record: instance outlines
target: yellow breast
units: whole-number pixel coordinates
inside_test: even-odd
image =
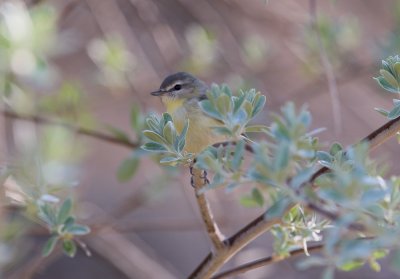
[[[164,98],[163,102],[166,106],[167,111],[172,117],[176,128],[179,134],[181,132],[185,124],[186,120],[189,120],[189,127],[186,138],[186,144],[184,150],[190,153],[198,153],[208,146],[220,142],[226,141],[228,137],[217,134],[210,128],[212,127],[221,126],[221,123],[214,119],[205,115],[198,107],[188,106],[190,107],[184,105],[184,100],[180,99],[170,99]]]

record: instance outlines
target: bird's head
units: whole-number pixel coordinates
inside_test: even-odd
[[[182,101],[204,98],[207,90],[207,86],[204,82],[189,74],[185,72],[180,72],[167,76],[161,84],[159,90],[150,93],[154,96],[162,96],[163,102],[169,100],[176,100],[180,99]]]

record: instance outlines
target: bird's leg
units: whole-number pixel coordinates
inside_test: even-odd
[[[210,184],[210,182],[207,177],[207,171],[205,170],[203,170],[203,172],[201,176],[199,177],[203,179],[204,179],[204,184]]]
[[[189,166],[189,170],[190,172],[191,178],[190,182],[193,188],[196,188],[194,181],[194,177],[196,174],[194,170],[194,165],[196,161],[194,160],[192,164]],[[202,170],[199,176],[200,179],[203,179],[203,185],[210,184],[210,182],[207,177],[207,172],[204,170]]]

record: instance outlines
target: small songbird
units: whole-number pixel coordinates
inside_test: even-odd
[[[159,90],[150,93],[154,96],[160,96],[163,104],[165,105],[167,111],[171,116],[179,134],[182,130],[186,121],[189,120],[189,126],[186,137],[186,144],[184,150],[190,153],[198,153],[208,146],[220,142],[226,141],[227,137],[216,133],[211,127],[215,127],[223,125],[220,121],[209,116],[204,113],[199,106],[199,102],[207,98],[206,94],[208,87],[204,82],[185,72],[179,72],[174,74],[167,76],[161,84]]]

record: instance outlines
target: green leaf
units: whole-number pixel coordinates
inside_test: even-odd
[[[382,108],[374,108],[374,110],[378,112],[384,116],[387,117],[389,113],[390,112]]]
[[[164,152],[168,150],[162,145],[158,143],[152,142],[148,142],[150,143],[146,143],[140,147],[142,148],[142,149],[147,151],[154,152]]]
[[[253,117],[257,115],[264,107],[266,102],[266,97],[264,95],[260,95],[260,97],[256,103],[254,105],[251,117]]]
[[[309,167],[311,168],[306,168],[301,170],[290,180],[290,184],[293,189],[297,189],[303,184],[307,182],[311,178],[314,173],[315,169],[314,167]]]
[[[319,161],[327,162],[331,163],[333,159],[333,157],[330,153],[323,151],[317,151],[316,155]]]
[[[252,191],[252,197],[258,206],[262,207],[264,204],[264,198],[262,194],[258,188],[254,188]]]
[[[264,132],[268,131],[268,127],[264,125],[250,125],[245,127],[245,131],[246,133],[251,132]]]
[[[329,153],[333,156],[339,152],[343,150],[343,148],[341,144],[339,143],[333,143],[330,148],[330,149]]]
[[[288,166],[290,153],[289,152],[289,143],[285,141],[281,141],[278,146],[278,147],[275,152],[274,169],[277,170],[282,170]]]
[[[393,88],[385,79],[386,78],[379,76],[381,77],[374,78],[382,88],[392,93],[398,93],[396,94],[400,93],[398,89],[397,88]]]
[[[60,208],[58,212],[57,219],[57,223],[59,224],[63,224],[67,219],[70,216],[72,207],[72,201],[69,197],[68,199],[66,199]]]
[[[50,226],[53,226],[57,224],[57,221],[56,216],[53,209],[46,203],[45,203],[39,206],[40,215],[40,218],[44,221]]]
[[[67,231],[68,232],[74,235],[86,235],[90,233],[90,228],[88,226],[75,224],[75,225],[70,226]]]
[[[172,122],[173,121],[171,116],[170,114],[165,112],[162,116],[164,121],[164,125],[168,123],[168,122]]]
[[[143,133],[144,136],[150,140],[156,142],[156,143],[165,144],[167,143],[165,139],[157,133],[153,131],[148,130],[144,130]]]
[[[200,107],[203,111],[204,112],[210,116],[219,120],[222,120],[222,117],[220,113],[214,109],[213,105],[212,104],[209,100],[204,100],[200,102]]]
[[[43,247],[42,252],[42,256],[46,257],[49,256],[54,249],[58,241],[59,237],[60,236],[53,236],[48,239]]]
[[[338,267],[338,269],[345,271],[351,271],[357,269],[361,267],[365,264],[365,262],[360,260],[353,260],[355,261],[350,261]]]
[[[291,199],[288,197],[283,197],[278,200],[265,212],[264,217],[265,218],[268,220],[269,219],[278,218],[282,217],[282,216],[287,209],[290,204],[291,206]]]
[[[232,135],[231,129],[230,131],[227,127],[212,127],[213,130],[219,134],[230,136]]]
[[[382,69],[380,71],[381,76],[394,88],[399,89],[399,85],[396,79],[389,71]]]
[[[245,94],[242,93],[237,99],[237,97],[233,97],[234,102],[234,106],[233,113],[236,114],[241,107],[245,99]]]
[[[64,223],[61,229],[62,234],[63,233],[66,232],[69,228],[75,224],[75,218],[73,216],[69,216],[65,222]]]
[[[163,134],[164,138],[166,139],[168,143],[173,144],[175,140],[176,136],[176,132],[175,128],[173,124],[173,122],[169,121],[171,122],[167,122],[165,126],[164,125]]]
[[[63,246],[62,244],[63,251],[66,255],[70,257],[74,257],[76,253],[77,249],[75,242],[73,240],[69,240],[67,239],[63,241]]]
[[[232,98],[232,92],[230,88],[225,84],[223,84],[221,90],[223,92],[230,98]]]
[[[396,75],[396,78],[399,79],[400,77],[400,62],[396,62],[393,66],[394,71]]]
[[[179,159],[180,158],[169,156],[167,157],[165,157],[160,160],[160,163],[163,164],[172,165],[170,164],[175,165],[171,163],[176,163]]]
[[[146,123],[148,128],[154,131],[159,132],[160,129],[159,126],[158,120],[157,120],[155,115],[151,115],[146,118]]]
[[[227,95],[222,95],[220,96],[219,96],[216,103],[216,107],[219,113],[224,116],[228,114],[231,110],[232,109],[231,98]]]
[[[189,121],[188,119],[185,123],[184,127],[181,132],[177,139],[178,143],[177,147],[177,151],[180,153],[184,148],[186,142],[185,138],[189,127]]]
[[[232,159],[231,164],[233,171],[237,171],[239,168],[241,164],[244,151],[245,144],[244,140],[241,140],[236,143],[235,151]]]
[[[118,181],[123,182],[125,182],[129,180],[133,177],[137,170],[139,165],[139,158],[133,155],[133,156],[123,161],[118,168],[117,173],[117,177]]]
[[[372,259],[371,259],[367,262],[369,262],[369,265],[372,270],[376,272],[380,272],[381,271],[381,267],[379,263],[376,261]]]
[[[400,104],[399,106],[395,106],[389,113],[387,117],[389,118],[387,119],[394,119],[400,116]]]
[[[249,196],[243,196],[245,197],[241,197],[239,203],[243,206],[248,208],[257,207],[259,206],[257,202],[255,201],[253,197]]]
[[[131,125],[134,131],[138,132],[141,127],[140,128],[141,120],[141,114],[139,106],[136,104],[134,104],[131,110]]]

